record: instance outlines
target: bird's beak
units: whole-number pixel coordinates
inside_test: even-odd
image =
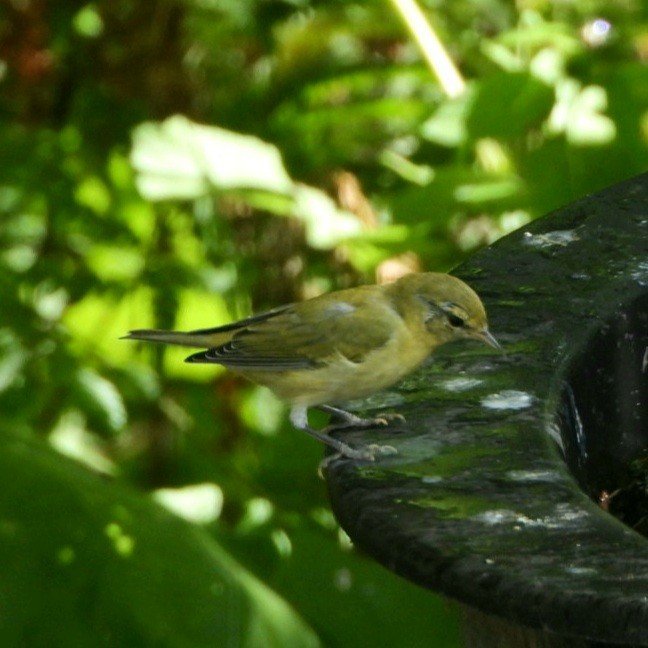
[[[502,347],[493,335],[486,329],[477,332],[475,337],[483,342],[499,351],[503,351]]]

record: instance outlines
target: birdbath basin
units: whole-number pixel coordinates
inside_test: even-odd
[[[454,272],[479,292],[489,311],[491,329],[506,350],[504,354],[467,342],[442,347],[426,366],[368,403],[372,413],[385,408],[404,415],[406,423],[344,433],[351,444],[384,443],[396,447],[400,453],[369,463],[340,459],[329,462],[325,474],[335,515],[355,543],[384,566],[412,581],[462,602],[468,612],[465,632],[471,645],[489,646],[524,645],[532,639],[545,645],[620,645],[648,645],[648,539],[612,515],[610,503],[628,480],[628,467],[648,451],[648,177],[648,173],[586,197],[519,230],[478,253]]]

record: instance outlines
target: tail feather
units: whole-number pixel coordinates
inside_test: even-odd
[[[199,329],[186,332],[182,332],[151,329],[142,329],[130,331],[123,339],[140,340],[207,349],[215,348],[231,340],[234,335],[252,325],[259,324],[292,309],[292,305],[288,304],[266,312],[253,315],[241,320],[213,328]]]
[[[226,342],[231,336],[231,331],[229,334],[225,333],[205,330],[200,331],[180,332],[150,329],[131,330],[126,336],[121,339],[139,340],[199,348],[212,348],[220,345]]]

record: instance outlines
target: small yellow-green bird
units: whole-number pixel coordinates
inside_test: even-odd
[[[388,387],[421,364],[436,347],[454,340],[472,338],[499,349],[499,345],[488,329],[486,312],[480,298],[468,285],[451,275],[438,273],[407,274],[393,283],[358,287],[328,293],[305,301],[284,306],[219,327],[183,332],[152,330],[133,330],[125,338],[208,349],[189,356],[187,362],[220,364],[257,383],[269,387],[278,397],[292,406],[290,418],[295,427],[305,431],[349,458],[373,460],[376,454],[396,452],[389,446],[371,446],[358,450],[327,434],[332,430],[354,426],[366,426],[385,423],[385,419],[364,419],[337,408],[335,404],[364,397]],[[306,410],[315,406],[343,420],[318,431],[309,425]]]

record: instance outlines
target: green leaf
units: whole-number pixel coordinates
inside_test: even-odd
[[[147,122],[137,127],[133,134],[133,148],[130,160],[137,172],[137,186],[142,195],[149,200],[194,199],[209,193],[212,188],[223,190],[248,189],[263,190],[279,193],[290,193],[294,185],[285,170],[278,149],[253,136],[243,135],[214,126],[197,125],[183,116],[174,116],[160,123]]]
[[[549,114],[554,100],[553,89],[527,72],[495,74],[476,82],[474,98],[470,107],[466,125],[469,135],[475,139],[490,137],[506,139],[522,136],[530,127],[539,126]]]
[[[63,323],[71,335],[73,348],[83,355],[89,349],[116,364],[132,356],[135,346],[118,340],[130,329],[150,327],[154,324],[152,303],[153,297],[152,291],[143,285],[118,301],[110,296],[96,293],[89,293],[81,300],[66,308],[63,317]]]
[[[95,411],[102,418],[105,425],[112,431],[118,431],[125,425],[127,418],[126,409],[120,393],[112,382],[88,368],[84,368],[77,373],[76,382],[82,398],[86,403],[88,408]]]
[[[306,237],[309,244],[315,249],[330,249],[345,240],[356,236],[362,232],[362,224],[356,216],[343,210],[338,209],[333,200],[320,190],[300,184],[299,183],[295,190],[295,198],[294,215],[304,221],[306,229]]]
[[[81,205],[87,207],[97,214],[101,216],[105,215],[111,207],[111,197],[109,189],[101,179],[95,176],[88,176],[75,187],[75,197],[77,202]]]
[[[430,141],[448,147],[458,147],[464,143],[467,136],[466,121],[471,105],[473,90],[469,88],[467,92],[460,96],[442,103],[432,116],[421,126],[421,136]]]
[[[111,646],[194,648],[234,647],[247,648],[314,648],[320,644],[312,631],[281,598],[252,577],[203,530],[175,517],[149,499],[117,483],[95,475],[47,447],[44,443],[19,439],[5,429],[0,436],[0,530],[3,549],[0,553],[0,599],[4,608],[0,620],[0,633],[6,646],[32,645],[53,648]]]
[[[308,243],[315,249],[330,249],[342,241],[362,233],[362,225],[354,215],[338,208],[332,199],[319,189],[293,182],[284,169],[278,149],[254,137],[242,135],[213,126],[199,126],[178,115],[158,124],[149,123],[139,126],[134,133],[134,143],[131,160],[138,173],[137,183],[142,195],[151,200],[178,199],[196,199],[212,191],[228,191],[253,207],[265,209],[279,215],[296,217],[304,221]]]
[[[616,135],[616,126],[613,120],[603,114],[607,107],[607,94],[605,89],[599,86],[589,86],[583,87],[576,81],[569,79],[560,83],[557,87],[558,100],[552,114],[549,126],[553,132],[564,132],[569,143],[575,146],[598,146],[611,143]]]

